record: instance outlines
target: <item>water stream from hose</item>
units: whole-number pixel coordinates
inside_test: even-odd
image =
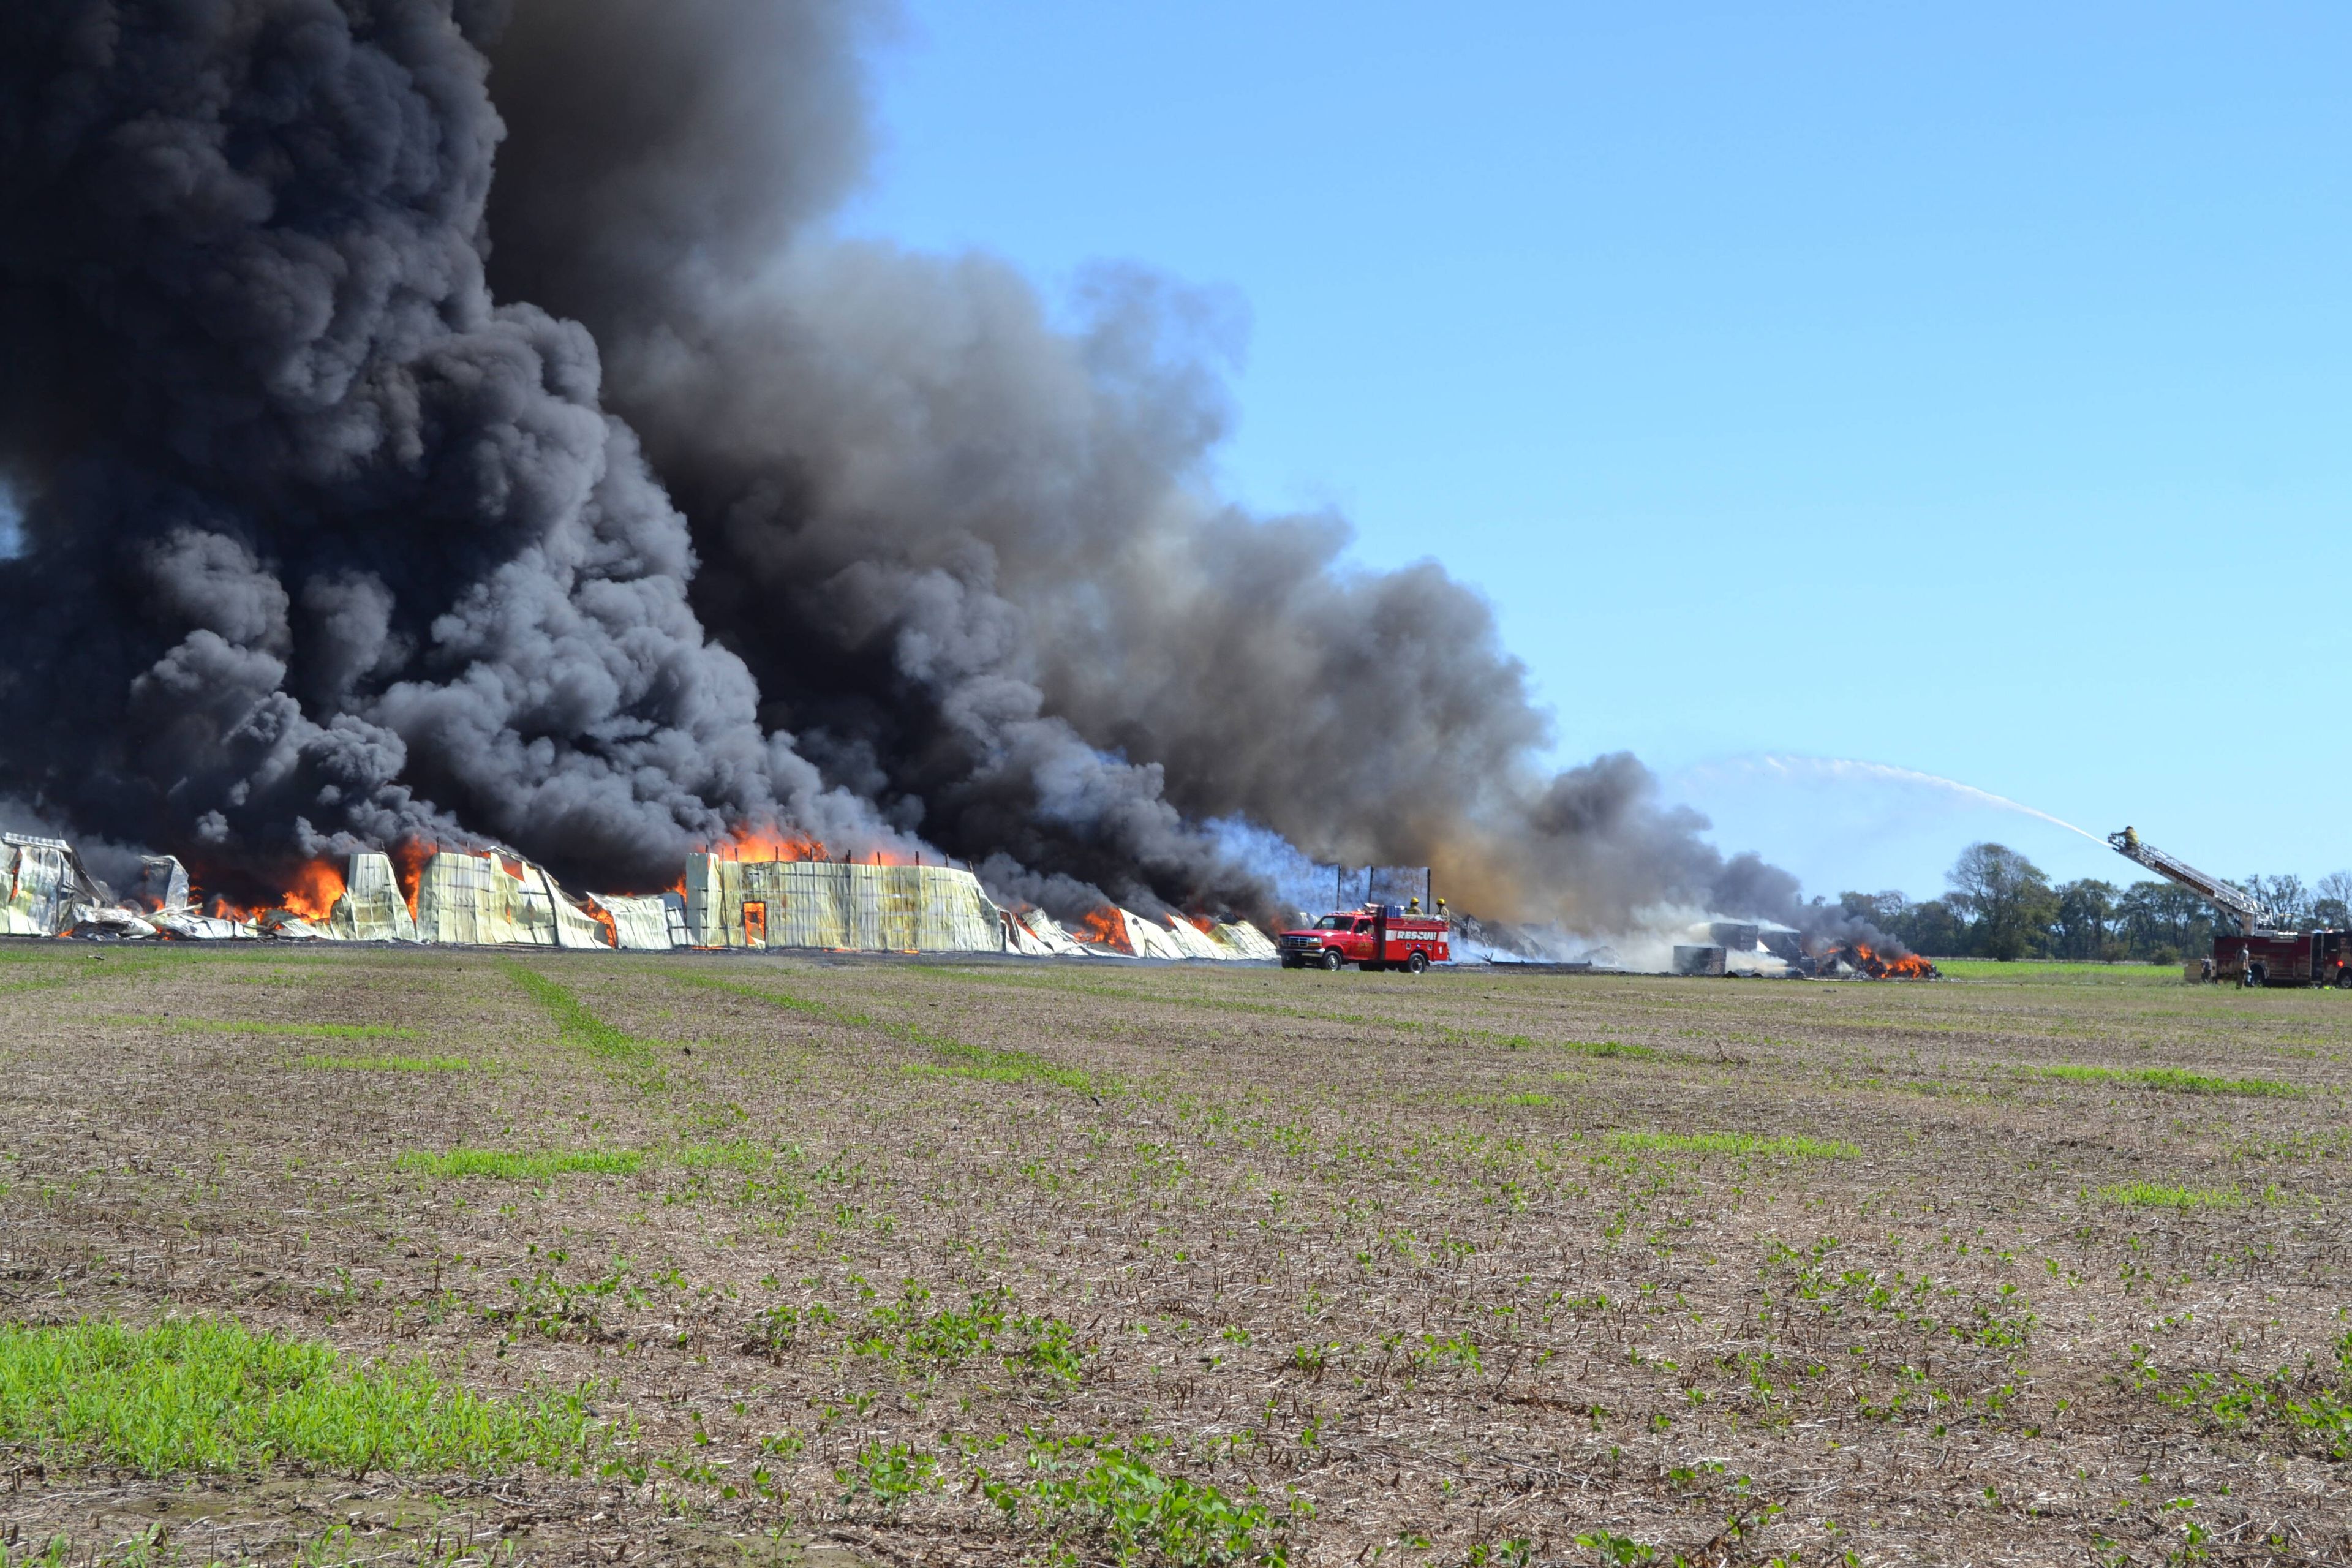
[[[2021,803],[1960,782],[1916,770],[1855,760],[1766,754],[1743,760],[1755,770],[1790,778],[1860,779],[1926,786],[1946,791],[1975,804],[2023,815],[2053,825],[2105,847],[2105,838],[2057,816]]]

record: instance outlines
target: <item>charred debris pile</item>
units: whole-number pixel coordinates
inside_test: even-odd
[[[1580,942],[1561,930],[1455,917],[1459,950],[1499,967],[1518,967],[1568,973],[1663,973],[1688,976],[1812,979],[1918,980],[1942,978],[1935,964],[1875,932],[1839,929],[1811,931],[1765,922],[1707,921],[1635,932],[1601,943]]]

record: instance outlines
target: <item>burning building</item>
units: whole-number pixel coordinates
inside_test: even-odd
[[[935,952],[1002,952],[1005,946],[1003,918],[969,870],[945,866],[847,863],[827,859],[740,860],[706,853],[688,857],[684,882],[684,921],[689,945],[717,948],[797,947],[865,951]]]
[[[215,899],[212,914],[200,911],[186,868],[175,857],[145,857],[133,894],[119,905],[65,840],[0,834],[0,935],[56,937],[72,933],[201,940],[286,939],[619,950],[812,948],[846,951],[1087,955],[1100,951],[1165,959],[1269,957],[1270,943],[1245,923],[1198,926],[1176,918],[1164,926],[1114,908],[1100,915],[1094,943],[1076,942],[1041,910],[1009,912],[995,905],[969,868],[919,864],[887,865],[817,858],[749,859],[709,852],[690,855],[677,891],[659,896],[594,894],[575,900],[548,870],[509,851],[428,850],[417,858],[406,889],[389,855],[371,850],[306,865],[277,906],[250,911]]]
[[[57,937],[71,933],[188,940],[311,940],[641,951],[790,948],[901,952],[1006,952],[1034,956],[1087,956],[1108,952],[1165,960],[1271,958],[1271,942],[1245,922],[1153,921],[1112,907],[1090,921],[1088,942],[1075,940],[1040,909],[1007,911],[992,900],[970,868],[929,864],[883,864],[831,859],[814,843],[793,843],[796,858],[752,858],[705,851],[689,856],[677,891],[663,895],[569,894],[547,869],[508,850],[425,850],[407,858],[407,883],[390,855],[371,850],[305,865],[277,905],[250,911],[215,899],[212,914],[201,911],[186,868],[174,857],[146,857],[133,894],[120,905],[64,840],[0,835],[1,934]]]

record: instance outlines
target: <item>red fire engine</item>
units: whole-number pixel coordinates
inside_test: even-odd
[[[1401,970],[1419,974],[1433,963],[1451,961],[1447,922],[1443,917],[1409,913],[1400,904],[1373,902],[1355,910],[1325,914],[1310,927],[1278,933],[1279,958],[1285,968],[1318,967],[1335,971],[1350,963],[1367,971]]]
[[[2246,985],[2332,985],[2352,989],[2352,933],[2333,930],[2281,929],[2292,923],[2242,889],[2204,873],[2145,843],[2130,826],[2106,840],[2116,851],[2200,895],[2240,927],[2234,933],[2216,928],[2206,978]]]

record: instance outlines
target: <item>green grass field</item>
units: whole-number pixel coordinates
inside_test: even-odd
[[[1939,971],[1948,978],[2030,985],[2179,986],[2182,982],[2180,967],[2177,964],[2105,963],[2038,960],[2008,962],[1971,959],[1946,959],[1935,961]]]

